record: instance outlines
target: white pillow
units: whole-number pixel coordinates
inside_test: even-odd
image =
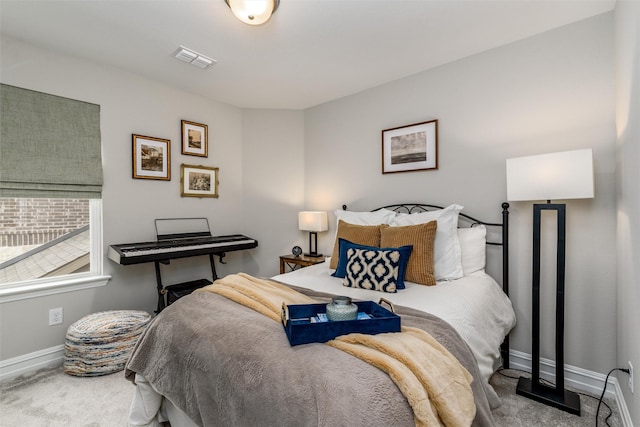
[[[467,276],[478,271],[484,271],[486,263],[486,226],[479,224],[469,228],[461,228],[457,230],[461,251],[461,261],[464,275]]]
[[[339,209],[333,212],[336,216],[336,224],[334,236],[334,251],[335,253],[335,248],[338,244],[337,238],[338,226],[340,220],[350,224],[370,226],[370,225],[391,224],[391,222],[396,215],[395,211],[385,209],[381,209],[373,212],[369,211],[358,212]]]
[[[434,271],[436,280],[453,280],[463,277],[464,273],[462,268],[460,244],[458,238],[457,229],[459,212],[463,209],[463,206],[453,204],[443,209],[406,215],[397,215],[393,218],[391,226],[401,226],[421,224],[436,220],[437,226],[434,248]]]
[[[345,210],[337,210],[334,212],[337,218],[336,225],[341,220],[348,223],[358,225],[370,225],[391,224],[392,219],[395,217],[396,213],[393,211],[383,209],[373,212],[357,212]]]

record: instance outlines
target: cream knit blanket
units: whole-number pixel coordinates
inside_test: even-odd
[[[421,329],[409,327],[402,327],[402,333],[386,333],[374,335],[351,334],[338,337],[327,344],[354,355],[387,373],[407,399],[414,412],[416,426],[470,426],[475,416],[476,408],[471,388],[472,376],[458,361],[455,357],[429,334]]]
[[[195,292],[207,291],[219,294],[228,298],[235,302],[248,307],[278,322],[281,322],[281,314],[282,304],[284,301],[287,305],[294,304],[312,304],[317,302],[310,297],[300,293],[286,286],[273,281],[258,278],[242,273],[238,274],[232,274],[217,280],[212,284],[196,290]]]
[[[470,426],[475,416],[476,408],[471,388],[472,376],[451,353],[426,332],[417,328],[403,327],[401,333],[386,333],[375,335],[351,334],[338,337],[327,344],[353,355],[386,372],[395,383],[406,398],[413,410],[416,426]],[[270,280],[260,279],[241,273],[225,277],[195,292],[214,292],[255,310],[279,322],[281,318],[280,310],[283,302],[287,304],[309,304],[318,302],[288,287]]]

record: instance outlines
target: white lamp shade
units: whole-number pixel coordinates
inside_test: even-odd
[[[591,149],[578,150],[507,159],[506,163],[507,181],[507,200],[512,201],[557,200],[587,198],[594,198],[593,158]]]
[[[226,0],[227,3],[236,17],[243,22],[250,25],[260,25],[268,21],[278,5],[278,2],[274,0]]]
[[[328,225],[327,212],[315,211],[303,211],[298,213],[299,230],[306,231],[310,231],[317,232],[324,231],[328,230]]]

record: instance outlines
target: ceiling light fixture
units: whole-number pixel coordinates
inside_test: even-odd
[[[250,25],[261,25],[268,21],[272,15],[277,10],[280,0],[225,0],[235,16],[241,21]]]
[[[205,69],[215,64],[217,61],[205,56],[198,53],[190,49],[180,46],[174,55],[174,57],[180,60],[191,64],[201,69]]]

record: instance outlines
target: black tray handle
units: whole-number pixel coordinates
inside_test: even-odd
[[[395,314],[395,308],[393,304],[388,300],[384,298],[380,298],[378,304],[381,305],[384,303],[388,305],[390,309],[391,312]]]

